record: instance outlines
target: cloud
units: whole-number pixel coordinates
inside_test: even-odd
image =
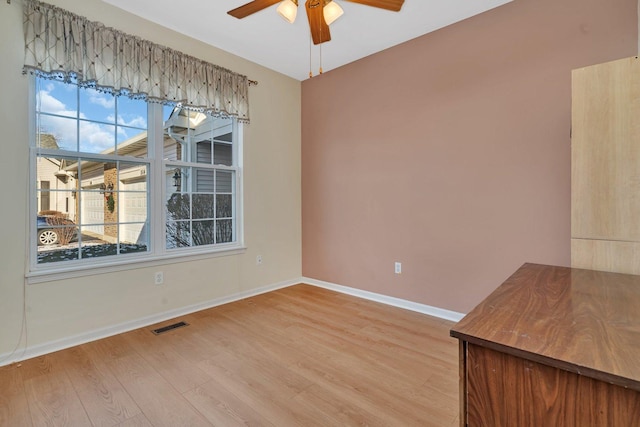
[[[115,105],[115,97],[111,95],[107,95],[99,92],[93,89],[85,89],[88,94],[90,103],[104,107],[106,109],[113,109]]]
[[[120,126],[133,127],[143,129],[147,129],[147,122],[146,118],[139,115],[131,114],[123,115],[119,114],[117,120],[117,124]],[[115,122],[115,118],[114,115],[108,115],[106,120],[111,123]],[[124,117],[132,117],[129,121]],[[121,132],[121,128],[119,128],[119,133]]]
[[[75,117],[76,115],[76,111],[67,110],[66,105],[56,98],[50,95],[51,88],[53,89],[52,85],[48,85],[49,90],[39,90],[38,97],[40,105],[40,111],[61,115]]]
[[[146,129],[147,125],[147,122],[145,118],[141,116],[135,115],[129,115],[132,117],[128,122],[123,115],[118,115],[118,124],[125,126],[141,128]]]
[[[115,147],[115,130],[113,125],[104,125],[86,121],[80,121],[80,151],[84,152],[95,153],[102,152]]]

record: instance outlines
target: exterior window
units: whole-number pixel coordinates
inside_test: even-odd
[[[32,214],[32,271],[45,271],[79,265],[93,266],[100,263],[112,263],[131,258],[151,259],[172,254],[214,251],[239,247],[237,203],[238,193],[237,125],[235,119],[215,117],[177,107],[170,107],[101,92],[74,84],[34,77],[35,97],[34,107],[35,129],[32,144],[32,184],[34,195]]]

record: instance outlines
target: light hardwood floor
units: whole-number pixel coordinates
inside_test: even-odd
[[[151,334],[150,329],[176,322],[170,321],[0,368],[0,426],[226,426],[245,425],[268,426],[343,426],[347,425],[394,426],[458,426],[458,360],[456,340],[449,337],[450,322],[306,285],[298,285],[180,317],[190,325],[158,336]]]

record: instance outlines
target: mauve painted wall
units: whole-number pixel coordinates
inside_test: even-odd
[[[524,262],[570,265],[570,73],[571,69],[634,55],[637,51],[637,0],[516,0],[511,3],[314,78],[302,83],[302,160],[303,276],[466,313]],[[402,261],[402,275],[393,274],[394,261]]]

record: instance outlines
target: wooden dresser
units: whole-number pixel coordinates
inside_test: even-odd
[[[531,264],[525,264],[451,329],[451,335],[460,340],[460,364],[461,426],[640,426],[640,276]]]

